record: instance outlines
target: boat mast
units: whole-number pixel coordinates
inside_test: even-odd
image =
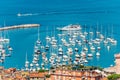
[[[26,61],[28,61],[27,56],[27,51],[26,54]]]
[[[112,26],[111,30],[112,28],[111,33],[111,38],[113,38],[113,24]]]
[[[40,40],[39,35],[40,37],[39,30],[39,26],[38,29],[38,40]]]
[[[3,38],[5,38],[5,30],[3,30],[3,36],[4,34]],[[6,26],[5,19],[4,22],[3,27],[5,27]]]
[[[96,32],[97,36],[97,38],[100,32],[97,30],[99,30],[98,21],[97,23],[97,28]]]

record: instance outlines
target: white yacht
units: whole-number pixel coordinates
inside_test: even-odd
[[[77,52],[75,55],[76,58],[80,58],[80,56]]]
[[[91,51],[95,51],[95,47],[93,46],[91,46],[90,49]]]
[[[84,59],[84,62],[87,63],[88,63],[88,60]]]
[[[88,51],[88,48],[86,46],[82,49],[85,51]]]
[[[81,30],[81,26],[79,25],[75,25],[72,24],[68,25],[62,28],[57,28],[58,30],[65,31],[70,31],[73,30],[71,31],[76,30]]]
[[[100,56],[100,53],[98,52],[97,51],[96,56]]]
[[[86,53],[82,51],[81,52],[81,57],[86,57]]]
[[[13,51],[13,48],[9,46],[8,49],[9,51]]]
[[[94,54],[90,53],[89,52],[88,57],[93,57],[93,55]]]
[[[63,52],[63,49],[60,47],[58,50],[58,52]]]

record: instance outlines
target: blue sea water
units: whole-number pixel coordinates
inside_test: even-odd
[[[118,42],[118,43],[115,49],[111,50],[109,51],[111,52],[103,51],[102,51],[100,59],[98,61],[96,58],[90,61],[88,65],[98,65],[104,67],[109,67],[112,63],[114,66],[114,54],[119,52],[120,48],[119,49],[120,43],[120,32],[119,34],[120,26],[119,28],[120,24],[120,1],[118,0],[11,0],[4,0],[0,1],[0,24],[2,28],[4,24],[5,21],[6,25],[6,26],[22,24],[33,23],[37,23],[41,24],[40,31],[40,38],[43,43],[46,35],[47,34],[51,34],[54,29],[54,28],[59,27],[70,24],[74,24],[78,23],[82,25],[86,25],[85,24],[89,27],[90,26],[96,27],[96,24],[99,23],[99,27],[101,24],[103,27],[103,33],[105,33],[106,29],[108,34],[107,33],[108,36],[112,35],[110,33],[111,27],[113,24],[113,29],[114,37]],[[32,61],[34,44],[37,39],[37,29],[21,29],[19,30],[11,30],[7,31],[8,33],[7,37],[10,38],[10,44],[13,48],[14,50],[12,56],[6,59],[4,64],[0,64],[1,65],[7,68],[12,67],[22,68],[24,67],[26,51],[28,54],[28,60]],[[32,14],[34,15],[22,16],[17,16],[18,13],[25,14]],[[48,27],[49,32],[46,32],[46,30]],[[58,31],[54,31],[57,33],[58,33]],[[100,31],[100,26],[99,29]]]

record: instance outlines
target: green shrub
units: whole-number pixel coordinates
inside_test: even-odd
[[[50,75],[48,74],[45,75],[46,78],[50,78]]]
[[[101,71],[103,70],[103,68],[98,66],[97,69]]]
[[[107,77],[108,79],[109,80],[116,80],[120,78],[120,74],[113,74]]]
[[[50,69],[56,69],[54,67],[50,67]]]
[[[46,72],[46,70],[42,69],[41,69],[37,72]]]
[[[55,70],[51,71],[54,73],[55,73]]]

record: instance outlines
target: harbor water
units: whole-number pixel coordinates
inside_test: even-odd
[[[79,24],[81,25],[83,30],[85,30],[89,32],[90,28],[94,33],[97,29],[97,23],[98,25],[98,31],[102,32],[105,35],[114,37],[117,41],[117,45],[116,46],[112,46],[109,51],[106,49],[101,50],[101,54],[99,59],[94,56],[93,59],[90,59],[87,65],[99,66],[104,67],[109,67],[110,65],[114,65],[114,54],[118,53],[120,50],[120,32],[119,34],[120,26],[120,9],[119,11],[120,5],[119,6],[120,1],[118,0],[99,0],[101,1],[95,0],[74,0],[76,1],[70,0],[37,0],[35,1],[31,0],[27,1],[23,0],[14,0],[12,1],[4,0],[0,2],[0,23],[1,27],[6,26],[10,26],[24,24],[40,24],[40,34],[39,36],[42,43],[45,44],[45,39],[46,35],[52,36],[56,36],[58,41],[58,39],[57,34],[62,33],[55,28],[60,27],[64,27],[65,25],[72,24]],[[5,37],[10,39],[10,44],[13,48],[13,52],[11,57],[6,58],[4,63],[2,65],[0,62],[0,65],[5,67],[7,68],[12,67],[21,68],[19,69],[24,68],[26,56],[26,52],[27,52],[29,61],[32,62],[33,55],[34,51],[34,45],[38,37],[38,28],[31,28],[27,29],[22,29],[8,30],[3,33],[5,33]],[[20,14],[22,15],[17,15]],[[101,28],[102,25],[102,30]]]

